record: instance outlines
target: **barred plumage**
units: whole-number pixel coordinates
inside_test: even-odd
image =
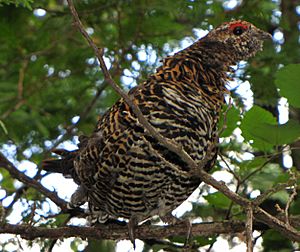
[[[103,220],[109,217],[114,218],[122,217],[128,219],[134,218],[138,223],[154,215],[165,216],[182,203],[200,184],[200,179],[190,175],[188,166],[174,153],[165,148],[146,132],[122,97],[112,108],[107,111],[98,123],[94,134],[87,138],[81,139],[79,150],[70,153],[62,152],[64,158],[60,161],[44,161],[44,169],[51,171],[61,170],[65,174],[71,174],[75,181],[80,185],[80,189],[72,196],[71,205],[75,206],[88,201],[91,213]],[[238,20],[226,23],[213,30],[206,36],[187,48],[163,60],[162,66],[143,83],[133,89],[129,93],[134,103],[139,106],[143,114],[153,127],[165,137],[173,140],[180,146],[199,164],[206,156],[209,149],[212,154],[205,167],[207,171],[211,169],[215,162],[217,154],[216,140],[218,136],[217,125],[221,108],[224,102],[224,94],[229,92],[225,86],[229,78],[230,66],[241,60],[246,60],[262,48],[262,40],[270,38],[270,35],[258,29],[253,25],[247,22]],[[65,159],[69,160],[67,166]]]

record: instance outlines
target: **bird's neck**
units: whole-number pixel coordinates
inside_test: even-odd
[[[230,48],[226,47],[223,43],[217,41],[213,41],[204,39],[201,39],[194,43],[190,46],[178,52],[173,56],[185,56],[189,58],[192,58],[199,62],[206,69],[213,69],[221,73],[231,72],[231,66],[236,64],[235,57]]]
[[[233,57],[231,57],[231,53],[220,43],[214,42],[207,42],[200,40],[199,41],[173,55],[168,57],[163,60],[163,65],[157,69],[157,71],[154,78],[169,82],[172,81],[180,82],[184,85],[194,85],[200,88],[209,95],[217,95],[221,98],[224,94],[229,92],[225,86],[227,82],[230,78],[228,74],[231,70],[230,66],[235,64]]]

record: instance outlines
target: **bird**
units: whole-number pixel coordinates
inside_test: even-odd
[[[129,231],[130,239],[134,240],[134,227],[140,223],[157,215],[162,218],[169,216],[171,212],[187,199],[200,184],[202,179],[190,173],[191,169],[178,154],[168,149],[146,130],[128,104],[121,97],[98,121],[94,131],[90,136],[83,136],[79,137],[78,149],[73,151],[58,149],[53,151],[62,157],[58,159],[48,159],[43,162],[43,169],[50,172],[58,172],[73,179],[79,186],[71,197],[69,204],[72,209],[88,202],[89,215],[101,223],[105,222],[109,219],[123,218],[129,222]],[[221,24],[212,30],[205,36],[186,48],[163,59],[161,65],[157,68],[155,73],[150,74],[144,82],[130,90],[129,95],[132,101],[141,111],[144,117],[151,125],[157,131],[166,139],[171,140],[182,149],[199,165],[199,169],[203,169],[208,172],[215,165],[218,153],[218,138],[219,132],[218,125],[222,108],[225,103],[225,96],[230,93],[226,85],[231,78],[232,67],[242,60],[246,60],[254,56],[257,52],[262,50],[263,41],[273,38],[270,34],[258,28],[249,22],[241,20],[233,20]],[[205,166],[201,161],[206,160]]]

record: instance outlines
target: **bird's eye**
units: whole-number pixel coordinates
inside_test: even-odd
[[[239,26],[235,27],[233,30],[233,34],[238,36],[242,34],[244,31],[243,27]]]

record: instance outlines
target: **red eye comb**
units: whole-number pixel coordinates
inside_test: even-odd
[[[232,30],[237,27],[241,27],[245,30],[248,29],[248,25],[244,24],[240,22],[236,22],[238,23],[234,23],[230,25],[229,29]]]

